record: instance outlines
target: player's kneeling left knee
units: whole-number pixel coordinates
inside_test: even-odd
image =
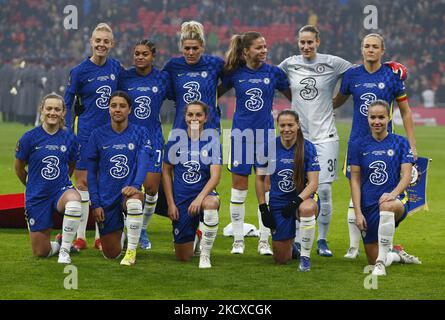
[[[382,203],[379,205],[379,209],[380,211],[384,211],[395,212],[396,211],[398,207],[398,203],[395,201],[387,201]]]
[[[107,259],[118,259],[120,256],[122,252],[121,242],[122,236],[122,232],[117,231],[104,235],[102,235],[100,239],[101,239],[102,250],[103,256]]]
[[[292,258],[287,255],[281,254],[276,254],[274,251],[273,258],[275,262],[275,263],[280,264],[287,264],[291,259]]]
[[[205,210],[217,210],[219,207],[219,201],[217,197],[211,196],[209,196],[205,198],[202,204],[202,209]]]
[[[311,199],[307,199],[309,200],[306,200],[302,203],[301,204],[298,212],[300,217],[310,217],[316,215],[317,209],[317,204]]]
[[[122,249],[120,248],[105,248],[105,247],[102,242],[102,250],[103,256],[107,259],[118,259],[121,255]]]

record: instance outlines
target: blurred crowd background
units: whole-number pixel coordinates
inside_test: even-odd
[[[361,63],[360,41],[363,36],[371,32],[379,32],[384,36],[386,48],[385,60],[396,60],[406,65],[410,73],[406,84],[411,106],[428,107],[445,107],[445,9],[445,0],[318,0],[227,0],[223,1],[161,0],[0,0],[0,109],[3,121],[17,121],[27,124],[34,124],[37,105],[43,95],[53,91],[63,95],[70,69],[90,54],[89,38],[94,27],[100,22],[108,22],[113,29],[116,43],[111,55],[120,60],[125,67],[131,66],[134,45],[139,40],[147,38],[155,42],[157,47],[156,67],[161,68],[170,57],[180,55],[178,44],[180,26],[183,21],[196,20],[204,24],[207,40],[206,53],[224,57],[231,35],[251,30],[259,31],[266,37],[269,53],[269,63],[278,64],[290,55],[297,54],[296,31],[307,23],[317,25],[321,32],[321,45],[318,52],[333,54],[355,63]],[[378,30],[364,30],[363,21],[366,16],[363,12],[364,7],[371,4],[378,8]],[[64,28],[64,7],[72,4],[78,9],[78,30],[68,30]],[[351,116],[346,111],[339,116]]]

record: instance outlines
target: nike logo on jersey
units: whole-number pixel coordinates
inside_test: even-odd
[[[245,80],[240,79],[239,82],[240,83],[244,82]]]
[[[35,150],[38,150],[44,147],[42,146],[37,146],[36,145]]]
[[[354,87],[356,88],[361,86],[361,84],[355,84]]]
[[[129,88],[126,90],[131,91],[135,89],[136,88]]]
[[[104,151],[105,150],[111,147],[112,146],[104,146],[102,147]]]
[[[93,79],[88,79],[88,82],[91,82],[95,80],[97,78],[91,78]]]
[[[371,152],[367,152],[363,153],[363,156],[365,156],[369,154]]]

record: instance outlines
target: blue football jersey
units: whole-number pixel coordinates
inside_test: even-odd
[[[270,198],[269,202],[271,207],[279,209],[286,205],[298,195],[293,179],[294,169],[295,145],[288,149],[284,147],[281,141],[281,137],[277,137],[276,142],[276,158],[272,160],[276,162],[276,167],[274,173],[270,176],[271,181]],[[313,144],[309,141],[305,139],[304,142],[304,163],[305,185],[307,182],[307,172],[316,171],[320,171],[320,167],[316,150]]]
[[[74,130],[81,140],[87,140],[92,130],[108,123],[110,119],[108,108],[109,106],[109,99],[112,92],[116,91],[117,87],[119,74],[123,69],[119,61],[109,57],[103,66],[99,66],[95,64],[88,58],[71,70],[68,85],[66,89],[64,100],[67,107],[66,120],[67,127],[74,128]],[[80,102],[84,107],[83,112],[79,115],[76,123],[72,124],[71,114],[76,96],[80,98]]]
[[[52,135],[48,133],[40,126],[27,132],[22,136],[17,144],[16,151],[16,158],[25,161],[28,165],[28,175],[26,187],[26,204],[31,205],[33,200],[37,201],[55,195],[63,188],[72,185],[69,175],[69,163],[78,161],[78,147],[75,136],[67,130],[61,129]]]
[[[285,73],[277,67],[268,64],[264,64],[257,70],[253,70],[244,65],[237,68],[234,72],[223,77],[222,85],[227,89],[234,88],[236,93],[236,107],[232,127],[242,130],[247,128],[254,129],[258,129],[273,128],[273,122],[272,109],[275,90],[286,90],[289,86],[288,78]]]
[[[377,204],[382,194],[392,192],[400,181],[401,165],[405,163],[413,163],[414,159],[408,141],[405,137],[390,133],[385,139],[379,142],[372,137],[372,135],[368,135],[356,140],[351,147],[349,163],[352,165],[360,166],[361,172],[361,207],[364,208]]]
[[[203,55],[197,64],[191,65],[187,64],[184,57],[178,57],[170,59],[162,69],[168,72],[171,78],[172,82],[173,99],[176,103],[176,110],[175,119],[173,125],[173,129],[177,128],[186,129],[187,127],[184,117],[184,111],[185,105],[193,101],[199,100],[205,103],[211,108],[205,128],[212,128],[220,130],[220,112],[217,99],[217,88],[219,79],[221,78],[224,65],[224,60],[215,56]]]
[[[173,175],[173,193],[176,207],[187,201],[196,197],[202,190],[210,178],[210,169],[211,165],[222,165],[222,154],[220,141],[217,137],[209,141],[193,141],[189,138],[187,139],[177,139],[168,141],[164,154],[164,162],[174,166]]]
[[[147,171],[149,161],[154,161],[149,131],[146,128],[136,125],[130,123],[127,129],[120,133],[114,131],[110,124],[95,129],[91,134],[87,147],[88,185],[91,200],[92,208],[102,207],[105,209],[115,206],[121,198],[121,189],[127,186],[133,186],[140,189],[145,177]]]
[[[141,75],[137,73],[136,68],[132,68],[122,72],[119,78],[118,85],[118,89],[125,91],[129,94],[132,100],[132,111],[129,117],[129,121],[138,125],[143,126],[155,133],[162,134],[160,115],[160,111],[164,100],[169,96],[170,84],[170,78],[168,72],[162,72],[155,68],[146,76]]]
[[[390,118],[392,119],[392,109],[395,100],[406,95],[405,90],[405,86],[402,80],[400,80],[399,76],[393,73],[390,67],[382,64],[381,68],[372,74],[367,71],[363,65],[349,69],[344,75],[340,90],[343,95],[352,95],[354,104],[353,119],[350,137],[350,142],[362,136],[370,134],[369,126],[367,118],[368,112],[368,107],[374,100],[384,100],[390,105],[391,109]],[[392,121],[388,125],[388,131],[392,132]]]

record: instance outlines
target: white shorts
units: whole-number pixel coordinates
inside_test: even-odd
[[[325,142],[327,143],[314,144],[317,152],[318,157],[321,170],[319,174],[319,184],[324,183],[331,183],[338,179],[338,161],[339,145],[339,141]]]

